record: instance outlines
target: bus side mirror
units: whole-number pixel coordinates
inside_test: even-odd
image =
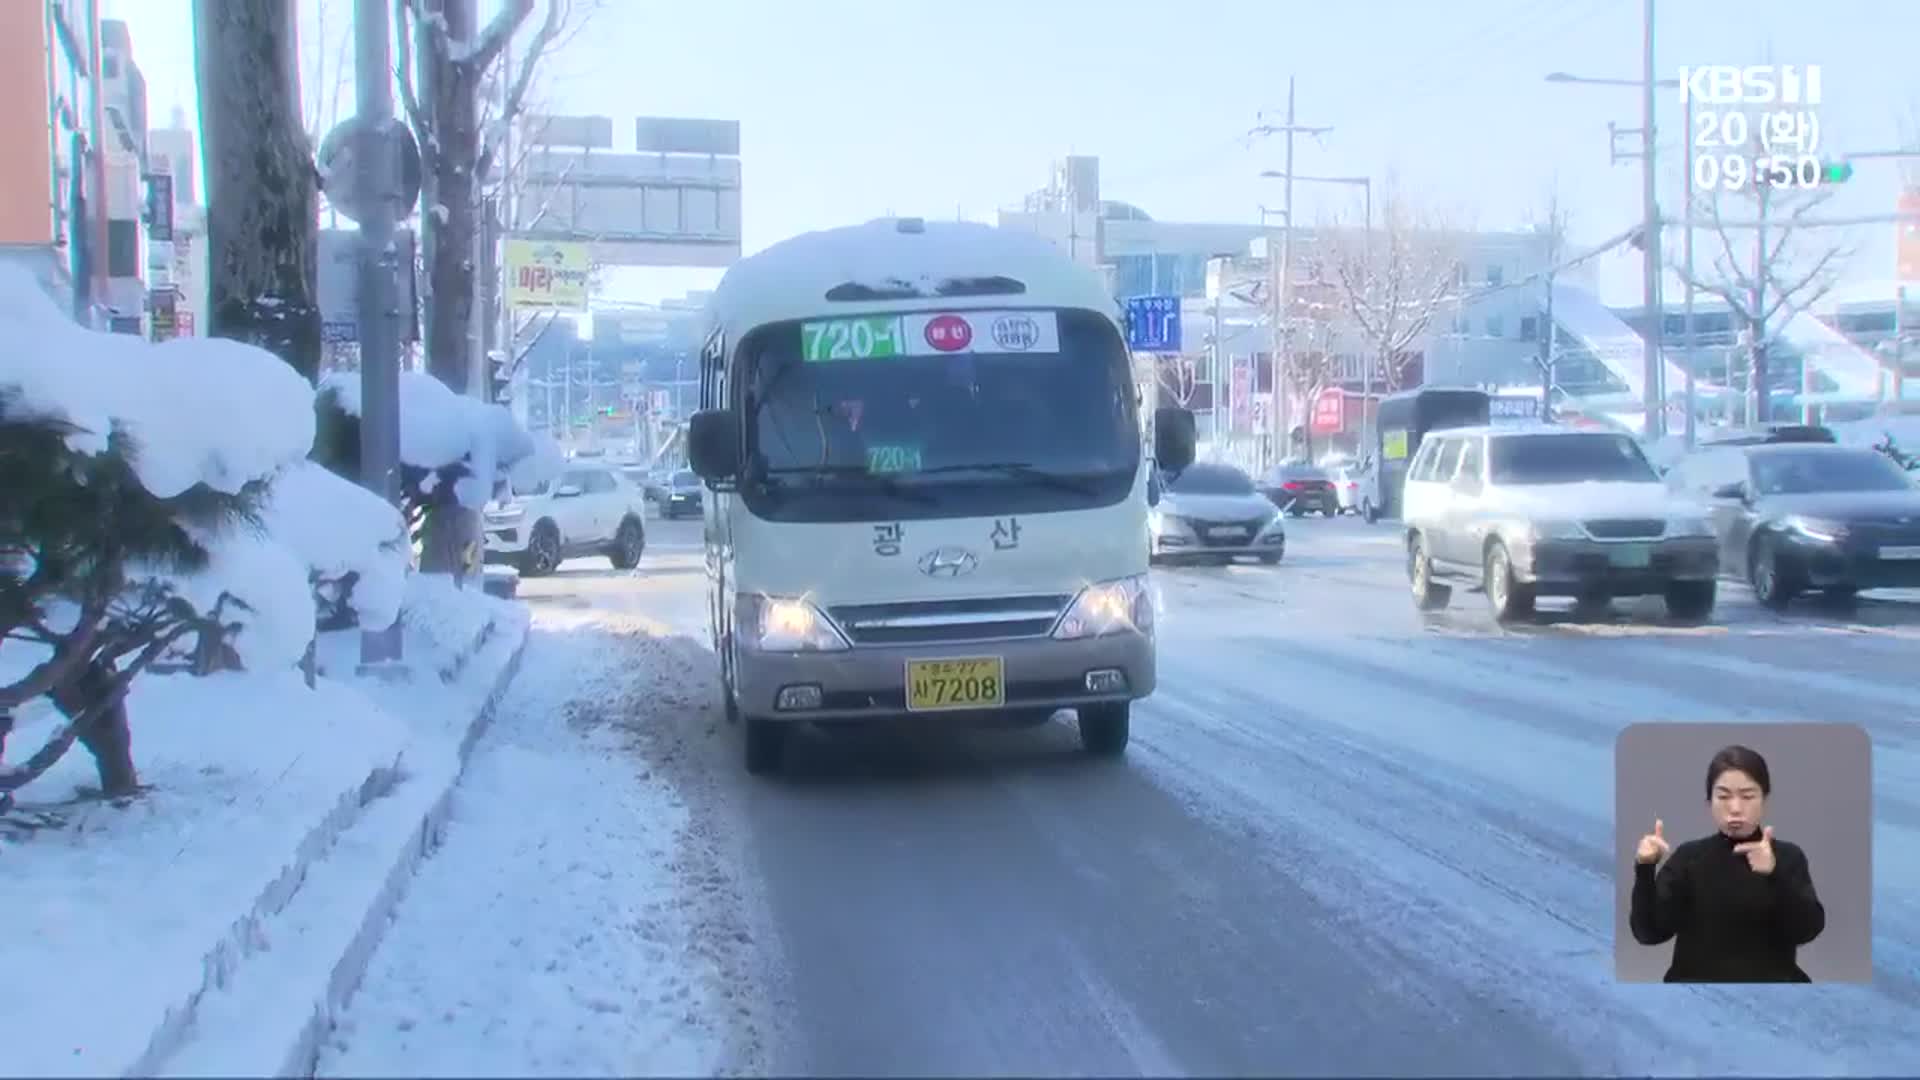
[[[699,410],[690,417],[687,435],[688,467],[709,484],[730,480],[738,474],[740,465],[740,430],[734,414],[727,410]]]
[[[1182,471],[1192,464],[1197,452],[1197,432],[1195,415],[1191,410],[1174,406],[1156,408],[1154,424],[1154,456],[1159,468],[1175,473]]]

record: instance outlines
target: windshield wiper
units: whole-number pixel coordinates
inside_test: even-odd
[[[1086,474],[1068,474],[1052,472],[1024,462],[989,462],[944,465],[926,469],[915,470],[914,475],[930,475],[965,472],[987,472],[1036,482],[1056,489],[1091,495],[1096,489],[1097,476]]]
[[[903,483],[893,474],[872,472],[865,466],[828,464],[772,467],[761,470],[767,478],[783,477],[811,479],[815,487],[823,487],[827,478],[858,477],[871,481],[873,487],[888,494],[893,494],[921,504],[931,504],[938,501],[933,493],[917,489],[912,485]]]

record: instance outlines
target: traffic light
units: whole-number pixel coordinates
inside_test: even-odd
[[[1823,183],[1834,184],[1847,182],[1853,176],[1853,167],[1849,161],[1822,163],[1821,179]]]

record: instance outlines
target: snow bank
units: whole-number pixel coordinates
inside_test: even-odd
[[[18,406],[25,414],[65,420],[80,428],[67,442],[76,453],[101,453],[116,422],[136,442],[135,469],[143,485],[157,497],[170,498],[199,483],[230,494],[309,454],[316,433],[309,386],[297,372],[265,350],[221,339],[189,338],[153,345],[137,337],[91,331],[67,319],[31,275],[15,267],[0,268],[0,338],[9,344],[0,355],[0,387],[18,392]]]
[[[508,478],[513,488],[518,491],[530,491],[556,477],[566,464],[565,452],[556,441],[544,433],[531,433],[532,452],[519,460],[508,470]]]
[[[410,662],[419,667],[424,659],[433,662],[460,657],[471,649],[476,639],[497,616],[501,607],[512,607],[511,603],[482,595],[478,589],[462,589],[454,585],[450,575],[416,574],[408,579],[405,590],[404,623],[408,641]]]
[[[367,490],[312,462],[303,462],[285,469],[275,479],[263,517],[268,533],[287,546],[312,571],[326,578],[338,578],[352,572],[359,575],[351,596],[351,605],[364,629],[382,629],[392,625],[399,612],[410,566],[410,553],[404,520],[398,509]]]
[[[138,1057],[166,1010],[188,1000],[204,981],[208,953],[284,868],[312,829],[346,798],[355,800],[371,769],[394,764],[404,748],[408,729],[377,709],[351,684],[323,681],[312,691],[291,671],[146,676],[133,683],[128,701],[143,778],[153,793],[123,809],[95,803],[55,810],[68,816],[63,827],[0,840],[0,910],[8,911],[8,978],[0,981],[0,1036],[8,1073],[16,1075],[119,1075]],[[20,793],[23,806],[50,803],[95,780],[86,754],[75,752]],[[37,718],[27,718],[23,746],[41,742]]]
[[[498,482],[519,464],[543,453],[533,436],[515,420],[509,408],[460,395],[428,373],[401,372],[399,382],[400,416],[400,459],[406,465],[427,470],[438,470],[465,461],[471,473],[456,482],[455,497],[463,506],[480,510],[492,496]],[[363,403],[359,372],[335,372],[323,378],[316,392],[331,395],[341,410],[358,419]],[[530,467],[536,476],[542,466],[536,463]],[[434,481],[430,478],[425,486],[431,491]]]

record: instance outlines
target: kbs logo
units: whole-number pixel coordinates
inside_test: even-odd
[[[1682,101],[1713,106],[1740,105],[1793,105],[1818,106],[1822,101],[1821,66],[1811,65],[1758,65],[1752,66],[1716,65],[1679,68],[1679,79]]]

